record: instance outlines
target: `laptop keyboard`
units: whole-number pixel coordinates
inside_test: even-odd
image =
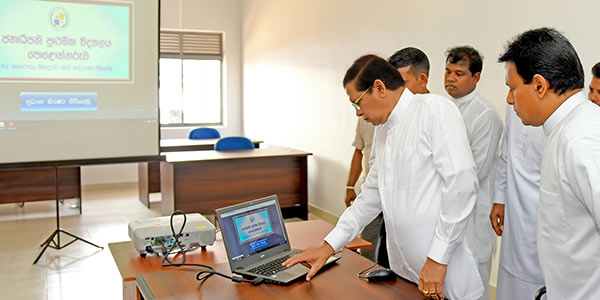
[[[302,252],[302,250],[292,249],[288,254],[259,266],[256,267],[249,270],[249,272],[265,276],[269,276],[277,273],[287,268],[283,266],[282,267],[282,263],[289,258],[294,255]]]

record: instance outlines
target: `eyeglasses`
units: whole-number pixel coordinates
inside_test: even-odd
[[[353,106],[356,110],[360,110],[361,109],[359,103],[363,97],[369,90],[372,87],[370,86],[354,101],[351,100],[352,107]]]

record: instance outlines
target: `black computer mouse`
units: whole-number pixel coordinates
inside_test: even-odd
[[[378,269],[367,273],[365,276],[367,280],[367,281],[371,282],[390,281],[395,281],[397,276],[392,270],[388,269]]]

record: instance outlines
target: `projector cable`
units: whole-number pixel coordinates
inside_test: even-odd
[[[245,279],[240,275],[234,274],[231,276],[218,272],[211,266],[202,264],[186,263],[186,251],[188,250],[182,247],[179,239],[182,235],[187,219],[185,212],[176,209],[171,215],[170,222],[170,226],[174,242],[170,245],[165,245],[163,241],[160,241],[163,249],[162,253],[164,257],[161,264],[163,267],[167,267],[171,266],[175,267],[186,266],[191,266],[204,268],[207,270],[203,270],[196,274],[196,279],[199,281],[203,281],[214,275],[229,279],[234,282],[239,283],[250,283],[254,285],[257,285],[263,282],[262,278],[257,277],[251,280]],[[173,220],[176,215],[183,215],[184,219],[181,227],[177,234],[175,230]],[[182,263],[175,263],[167,257],[175,251],[176,252],[175,257],[180,254],[184,257]],[[174,249],[178,248],[178,250]]]

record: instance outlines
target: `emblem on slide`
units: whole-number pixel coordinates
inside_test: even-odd
[[[60,7],[56,7],[51,10],[49,14],[49,20],[51,27],[55,29],[56,30],[61,31],[65,29],[69,26],[70,21],[70,17],[68,13],[65,9]]]

